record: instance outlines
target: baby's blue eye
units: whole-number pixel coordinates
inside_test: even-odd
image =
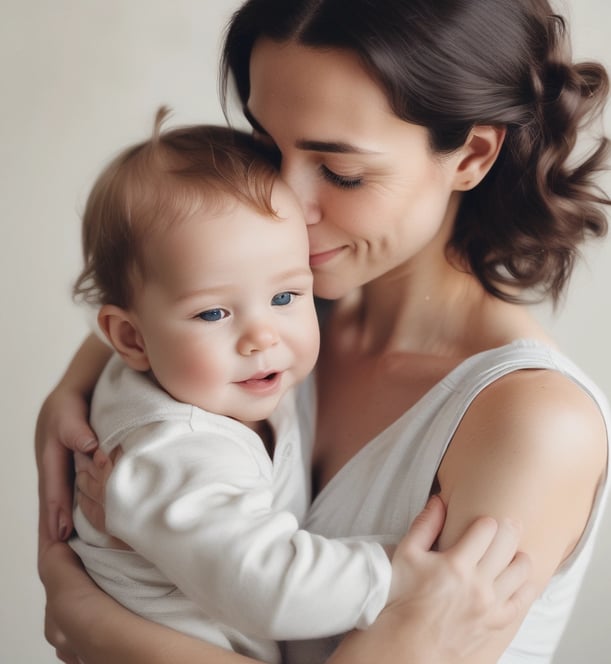
[[[294,300],[295,294],[290,292],[282,292],[277,294],[273,297],[271,301],[273,306],[285,306],[289,304]]]
[[[215,322],[221,320],[229,315],[227,311],[223,309],[217,308],[204,311],[197,315],[198,318],[207,322]]]

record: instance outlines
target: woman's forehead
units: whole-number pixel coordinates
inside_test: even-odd
[[[380,122],[387,123],[390,117],[394,117],[384,91],[365,69],[357,55],[347,50],[314,48],[293,42],[276,42],[269,39],[261,39],[255,44],[250,61],[250,92],[245,111],[247,118],[258,132],[272,134],[278,123],[283,127],[301,127],[305,133],[301,136],[296,136],[294,140],[306,140],[324,135],[326,124],[336,124],[338,130],[344,129],[348,135],[351,128],[362,129],[359,125],[363,123],[374,126]],[[341,142],[340,135],[334,135],[331,140]]]

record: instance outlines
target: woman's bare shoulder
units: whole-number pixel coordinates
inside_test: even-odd
[[[449,506],[446,536],[449,544],[467,522],[481,514],[518,519],[523,527],[523,547],[533,558],[539,582],[544,583],[573,548],[584,528],[607,460],[607,434],[604,419],[597,404],[579,385],[558,371],[529,369],[514,372],[492,383],[473,401],[457,430],[439,470],[439,479],[443,496]]]

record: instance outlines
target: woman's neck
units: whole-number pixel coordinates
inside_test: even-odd
[[[350,337],[346,340],[354,350],[367,354],[400,353],[411,353],[449,357],[465,357],[485,349],[504,344],[524,335],[545,338],[545,334],[533,320],[525,307],[504,302],[486,292],[476,278],[452,265],[444,258],[442,263],[415,266],[405,266],[368,284],[341,302],[336,314],[343,317],[341,327]]]
[[[456,337],[461,335],[467,311],[474,309],[479,303],[483,289],[471,276],[451,266],[444,260],[445,265],[411,266],[405,265],[365,285],[346,302],[354,317],[354,324],[358,327],[360,340],[364,349],[375,353],[385,349],[391,351],[442,352],[443,347],[454,344]]]

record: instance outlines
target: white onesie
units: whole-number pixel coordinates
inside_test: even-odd
[[[249,428],[235,420],[175,401],[146,375],[131,370],[115,355],[109,362],[96,387],[92,403],[91,422],[106,453],[120,445],[124,453],[116,465],[106,488],[106,525],[109,533],[127,542],[135,551],[112,549],[109,537],[95,530],[78,509],[74,512],[78,537],[70,542],[99,586],[131,610],[147,618],[230,649],[273,663],[281,661],[276,640],[320,637],[371,624],[386,603],[392,569],[381,544],[352,537],[340,542],[307,533],[298,526],[309,503],[309,463],[304,463],[293,393],[287,394],[270,419],[277,439],[272,463],[260,438]]]

